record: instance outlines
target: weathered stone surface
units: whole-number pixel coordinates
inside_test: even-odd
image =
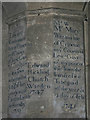
[[[90,13],[89,15],[90,9],[90,2],[89,2],[87,7],[88,9],[88,36],[87,34],[88,38],[88,44],[87,48],[88,50],[87,49],[88,55],[88,62],[86,70],[87,68],[87,81],[88,85],[87,94],[88,94],[87,98],[88,98],[87,106],[88,110],[87,108],[88,116],[89,120],[90,118],[90,96],[89,95],[90,91],[89,87],[90,89],[90,58],[89,54],[90,48],[90,39],[89,41],[90,35]]]
[[[82,21],[78,21],[78,19],[74,19],[66,18],[55,17],[54,20],[54,47],[53,55],[54,69],[54,76],[55,96],[56,98],[54,99],[55,105],[55,107],[57,111],[55,114],[56,115],[59,117],[61,116],[66,118],[69,117],[85,117],[85,85],[84,66],[84,55],[83,36],[83,23]],[[58,106],[60,105],[59,109],[58,110],[56,106]]]
[[[2,101],[1,103],[2,105],[2,117],[7,118],[7,114],[8,102],[8,24],[7,26],[5,19],[6,21],[6,14],[4,8],[2,11],[2,26],[3,24],[2,29],[2,82],[1,87],[2,85],[2,99],[1,97]]]
[[[8,65],[9,69],[8,74],[8,84],[9,82],[8,91],[9,91],[8,96],[8,113],[9,117],[24,117],[25,115],[25,110],[26,110],[23,96],[25,96],[26,90],[26,76],[27,78],[26,74],[27,74],[26,72],[27,66],[25,53],[26,45],[26,33],[25,35],[26,29],[26,23],[25,19],[22,19],[22,20],[14,22],[14,23],[9,25],[9,33],[8,50]],[[23,114],[20,114],[21,113]]]
[[[35,10],[39,9],[54,8],[60,8],[72,10],[77,10],[82,11],[83,10],[84,2],[72,2],[74,1],[70,2],[59,2],[61,1],[56,2],[52,0],[50,1],[52,2],[3,2],[3,5],[6,11],[7,17],[11,17],[15,15],[24,11],[25,10]]]
[[[8,53],[8,65],[9,69],[8,73],[9,91],[8,98],[9,96],[9,102],[8,100],[9,106],[8,105],[9,114],[8,112],[9,117],[13,117],[18,118],[16,117],[43,118],[86,118],[85,103],[85,85],[84,56],[83,23],[83,19],[79,16],[75,17],[75,16],[65,15],[57,13],[53,13],[52,9],[51,11],[46,12],[44,11],[40,13],[40,11],[36,13],[27,13],[26,15],[27,19],[23,18],[15,21],[11,23],[9,21],[9,30]]]
[[[25,2],[3,2],[2,4],[6,12],[7,17],[10,17],[22,12],[25,10],[26,10],[26,6]]]
[[[53,8],[51,7],[56,8],[61,8],[75,10],[82,10],[83,8],[84,2],[57,2],[53,1],[55,2],[52,1],[50,2],[43,2],[45,3],[41,2],[35,2],[29,3],[28,1],[27,5],[27,9],[30,10],[42,9],[47,8]]]
[[[1,35],[0,39],[0,43],[1,41],[0,46],[0,77],[1,75],[0,80],[0,104],[1,102],[0,107],[0,120],[2,117],[2,17],[0,19],[0,37]],[[0,4],[0,16],[2,16],[2,6],[1,1]]]

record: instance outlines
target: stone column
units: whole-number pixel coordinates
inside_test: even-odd
[[[87,99],[88,97],[87,101],[88,99],[87,106],[88,109],[87,110],[88,115],[88,119],[90,119],[90,93],[89,95],[90,91],[90,58],[89,54],[90,48],[90,12],[89,14],[90,10],[90,2],[89,2],[87,7],[88,11],[87,14],[88,18],[87,27],[87,32],[88,30],[87,35],[87,45],[86,49],[87,47],[86,53],[87,51],[87,62],[86,66],[87,74],[87,84],[88,82],[87,86],[88,90],[87,88]]]
[[[66,7],[68,9],[63,9],[64,3],[34,3],[23,3],[22,4],[15,3],[14,7],[8,10],[13,10],[13,14],[11,11],[9,18],[7,19],[8,29],[8,42],[7,44],[8,48],[4,54],[7,55],[8,62],[6,66],[7,66],[6,70],[9,75],[4,78],[8,80],[8,107],[7,105],[8,111],[8,117],[15,118],[46,118],[86,118],[86,87],[85,56],[85,51],[84,45],[85,41],[84,36],[84,13],[81,11],[75,11],[74,4],[70,3],[71,9],[70,11],[67,2]],[[16,13],[14,11],[15,8],[17,8]],[[5,75],[5,70],[3,74]],[[24,8],[24,10],[21,9]]]

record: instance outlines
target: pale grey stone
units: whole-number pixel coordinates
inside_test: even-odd
[[[4,80],[8,80],[8,85],[10,86],[5,85],[4,91],[5,88],[10,90],[4,93],[8,94],[9,100],[7,103],[7,96],[3,97],[7,104],[6,110],[8,106],[8,116],[12,118],[41,118],[39,117],[48,118],[86,118],[86,98],[85,94],[86,90],[85,68],[84,43],[83,32],[84,34],[83,23],[84,19],[82,11],[78,12],[66,10],[58,9],[57,10],[53,9],[44,9],[46,6],[43,4],[38,4],[30,3],[26,3],[21,5],[16,3],[14,7],[18,8],[16,12],[14,11],[12,7],[8,9],[9,3],[5,5],[6,14],[10,12],[10,17],[7,21],[9,28],[8,32],[9,38],[6,42],[6,44],[3,40],[3,50],[4,54],[3,61],[4,68],[3,66],[4,76]],[[54,4],[50,4],[46,7],[53,7]],[[22,13],[22,7],[25,10],[30,10]],[[4,40],[7,38],[7,31],[5,33]],[[56,3],[54,7],[59,7]],[[42,10],[34,10],[41,8],[42,6]],[[81,6],[80,11],[83,7],[81,2]],[[63,8],[66,7],[62,3]],[[73,6],[71,3],[71,10]],[[9,63],[6,62],[8,58]],[[67,78],[66,75],[70,75]],[[33,6],[30,8],[31,4]],[[74,65],[77,63],[79,65]],[[5,84],[5,81],[2,83]],[[56,75],[59,74],[59,76]],[[77,90],[77,92],[74,91]],[[5,106],[4,109],[5,112]]]

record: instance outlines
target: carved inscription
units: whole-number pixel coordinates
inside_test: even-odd
[[[47,117],[59,118],[59,117],[63,118],[63,114],[73,114],[77,117],[85,118],[85,85],[84,66],[84,62],[83,29],[83,22],[79,20],[75,19],[77,20],[66,18],[58,17],[54,17],[50,25],[53,25],[48,29],[48,21],[43,23],[46,24],[36,24],[39,22],[35,22],[32,26],[28,24],[28,34],[26,34],[26,25],[24,20],[17,21],[9,26],[9,31],[8,54],[8,65],[9,69],[8,74],[8,79],[9,84],[8,93],[8,102],[9,116],[12,117],[24,117],[27,113],[29,116],[29,113],[25,111],[31,111],[30,116],[34,116],[34,111],[36,115],[36,116],[41,115],[45,117],[47,113]],[[31,35],[27,37],[28,39],[26,40],[26,35]],[[36,33],[35,35],[32,33]],[[48,30],[46,33],[47,28]],[[28,101],[28,103],[25,102]],[[50,34],[48,33],[51,32]],[[27,47],[27,52],[26,50]],[[28,110],[27,109],[28,106]]]
[[[26,47],[25,32],[25,21],[23,20],[21,21],[19,21],[14,23],[9,26],[9,35],[8,52],[8,64],[9,70],[8,75],[9,81],[8,79],[9,84],[9,88],[8,89],[9,93],[8,93],[9,109],[9,115],[13,117],[20,117],[21,110],[22,111],[23,111],[25,107],[25,103],[24,100],[26,97],[25,95],[26,91],[26,87],[25,83],[27,75],[26,77],[26,71],[27,65],[25,51]]]
[[[53,22],[54,26],[54,33],[53,50],[53,71],[54,87],[55,101],[63,101],[63,103],[61,106],[60,104],[61,110],[60,112],[64,111],[67,112],[74,112],[77,110],[81,109],[81,105],[83,110],[81,116],[85,117],[85,94],[84,79],[85,81],[84,74],[84,59],[83,42],[82,28],[82,24],[80,23],[81,24],[71,21],[69,21],[65,19],[54,18]],[[58,105],[58,102],[57,103]]]
[[[33,63],[28,63],[28,83],[27,81],[28,94],[31,96],[35,95],[35,96],[39,95],[37,96],[42,96],[44,94],[45,90],[46,89],[50,89],[51,87],[49,83],[50,82],[49,78],[50,72],[49,66],[50,68],[50,63],[48,62],[41,63],[39,62],[35,62],[32,64]]]

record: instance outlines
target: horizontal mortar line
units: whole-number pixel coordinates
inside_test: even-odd
[[[82,17],[83,19],[83,16],[71,14],[60,13],[60,14],[53,12],[52,13],[48,13],[48,15],[57,15],[62,16],[66,16],[71,17],[69,16],[76,17],[76,16],[80,18]],[[34,14],[33,13],[29,14],[28,16],[28,13],[26,17],[29,16],[36,16],[37,13]],[[46,15],[43,13],[42,12],[39,16],[41,15],[46,16],[47,14]],[[37,14],[37,16],[38,16],[38,15]]]
[[[37,15],[38,13],[36,12],[41,12],[42,10],[45,14],[45,10],[47,10],[49,12],[48,10],[61,10],[61,13],[63,11],[67,13],[67,15],[69,11],[70,12],[74,12],[73,13],[70,13],[69,14],[73,14],[74,13],[74,14],[82,15],[84,13],[82,11],[76,10],[72,10],[60,8],[49,7],[51,8],[46,8],[33,10],[24,10],[20,12],[15,14],[15,15],[9,17],[6,19],[9,19],[22,13],[29,12],[33,13],[34,11]],[[78,13],[75,13],[76,11]]]
[[[8,19],[6,23],[9,24],[11,24],[21,19],[26,18],[26,19],[30,16],[36,16],[37,13],[33,14],[28,14],[23,16],[19,16],[18,18],[18,16],[15,18],[10,18],[9,21]],[[55,15],[65,17],[69,18],[67,17],[72,17],[75,18],[73,17],[83,18],[82,21],[84,18],[85,17],[78,15],[70,14],[66,14],[62,13],[60,14],[53,12],[55,13],[48,13],[48,17],[50,15]],[[46,15],[43,13],[42,13],[39,15],[46,16],[47,14]],[[38,15],[37,14],[37,16],[38,16]],[[28,20],[27,19],[27,21],[28,21]]]
[[[50,8],[44,8],[31,10],[26,10],[29,11],[37,11],[50,10],[61,10],[65,11],[74,12],[83,13],[82,10],[77,10],[73,9],[75,10],[70,9],[60,8],[52,7],[48,7]]]
[[[29,13],[26,14],[39,14],[37,13],[41,14],[44,13],[44,14],[52,12],[53,13],[57,13],[59,15],[63,13],[64,14],[71,15],[75,16],[74,15],[80,16],[78,17],[82,16],[83,18],[85,16],[83,12],[81,11],[77,11],[64,9],[52,8],[45,8],[47,9],[41,9],[33,10],[29,10],[25,11]],[[58,10],[60,11],[55,11]]]

